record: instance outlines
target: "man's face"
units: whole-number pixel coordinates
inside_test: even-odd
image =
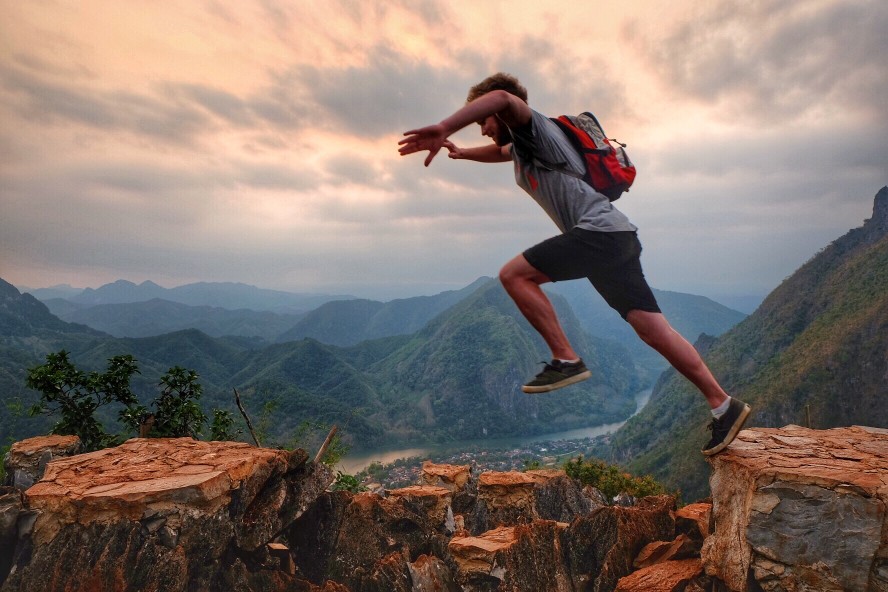
[[[481,132],[483,136],[490,137],[497,146],[506,146],[512,142],[511,136],[506,126],[494,115],[491,115],[478,122],[481,127]]]

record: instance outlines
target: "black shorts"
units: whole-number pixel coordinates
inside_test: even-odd
[[[641,245],[634,231],[600,232],[574,228],[567,232],[542,242],[524,251],[523,255],[532,266],[544,274],[553,282],[587,278],[610,306],[616,310],[624,319],[631,310],[641,310],[649,312],[661,312],[654,296],[644,276],[640,262]]]

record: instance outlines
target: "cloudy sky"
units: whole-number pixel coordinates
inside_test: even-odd
[[[439,121],[463,103],[467,88],[493,71],[510,71],[528,86],[531,106],[550,115],[592,110],[627,147],[640,172],[635,187],[617,203],[640,228],[647,276],[656,288],[707,295],[730,304],[732,296],[765,295],[826,244],[870,217],[874,195],[888,180],[888,4],[882,0],[761,0],[687,1],[628,0],[624,2],[289,0],[157,2],[153,0],[0,0],[0,277],[18,286],[97,286],[118,279],[151,280],[167,287],[198,281],[234,281],[288,291],[342,293],[382,299],[460,288],[481,275],[496,275],[500,265],[522,249],[557,232],[553,223],[514,185],[510,164],[488,165],[439,158],[426,170],[420,156],[399,157],[396,144],[404,130]],[[483,141],[474,125],[453,137],[461,145]]]

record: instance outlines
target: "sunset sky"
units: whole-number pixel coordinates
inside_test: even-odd
[[[484,275],[494,276],[506,259],[558,231],[541,210],[515,186],[510,166],[451,161],[442,155],[426,170],[421,156],[399,157],[396,144],[405,130],[438,121],[463,104],[467,88],[494,71],[511,72],[528,86],[531,107],[550,115],[592,110],[610,134],[625,142],[639,172],[635,186],[617,204],[640,229],[646,275],[655,288],[706,295],[729,304],[735,296],[765,295],[820,249],[871,215],[874,194],[888,182],[888,3],[883,0],[593,1],[277,1],[0,0],[0,277],[20,287],[96,286],[119,279],[173,286],[199,281],[229,281],[288,291],[333,293],[385,299],[457,289]],[[474,125],[452,138],[463,146],[484,141]]]

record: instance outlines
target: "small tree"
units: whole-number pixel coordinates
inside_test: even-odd
[[[236,439],[240,434],[242,430],[232,431],[234,419],[230,411],[218,409],[214,409],[212,422],[210,428],[210,439],[214,441],[230,441]]]
[[[176,365],[167,372],[160,380],[160,385],[163,387],[159,396],[154,403],[157,410],[155,417],[155,430],[159,436],[176,437],[190,436],[195,438],[201,434],[203,425],[207,419],[197,402],[202,394],[202,386],[197,382],[198,374],[193,370],[187,370]]]
[[[47,354],[46,363],[28,370],[26,386],[42,393],[41,400],[30,409],[30,415],[49,414],[58,414],[61,418],[52,429],[53,434],[76,435],[80,438],[84,451],[91,451],[119,444],[119,438],[107,432],[95,416],[95,412],[99,407],[115,402],[121,403],[128,407],[134,407],[139,403],[130,388],[130,377],[139,371],[135,359],[130,355],[115,356],[109,360],[108,368],[104,373],[92,372],[88,373],[77,369],[70,361],[68,351]]]
[[[176,366],[171,368],[160,378],[161,393],[152,402],[154,409],[153,413],[144,405],[133,405],[121,411],[121,420],[131,428],[137,431],[150,418],[150,430],[144,435],[151,437],[190,437],[197,438],[202,432],[202,428],[207,419],[197,402],[202,394],[202,387],[198,381],[199,376],[195,371]]]
[[[70,361],[68,351],[47,354],[45,363],[28,370],[26,386],[41,393],[41,400],[30,409],[30,415],[56,414],[61,417],[52,430],[53,434],[76,435],[80,438],[84,451],[92,451],[119,444],[122,438],[107,432],[95,414],[98,408],[113,403],[123,404],[118,417],[124,425],[138,433],[144,429],[153,437],[199,437],[207,418],[198,404],[202,391],[197,372],[174,366],[160,379],[161,392],[152,402],[153,412],[140,403],[130,387],[131,376],[139,372],[136,360],[130,355],[120,355],[109,359],[108,369],[102,373],[81,371]],[[211,436],[215,439],[232,439],[231,428],[234,420],[227,411],[214,410]]]

